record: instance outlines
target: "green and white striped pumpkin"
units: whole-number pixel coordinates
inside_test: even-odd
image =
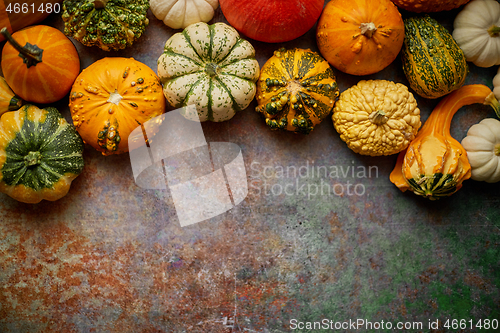
[[[403,70],[409,82],[410,87],[419,95],[425,98],[433,99],[441,97],[461,87],[464,83],[468,72],[468,68],[465,55],[451,35],[446,29],[434,19],[428,16],[421,17],[412,17],[404,20],[405,28],[405,37],[402,52],[402,58]]]
[[[8,112],[3,114],[0,120],[0,191],[19,201],[27,203],[37,203],[44,199],[51,201],[58,200],[68,193],[71,183],[82,171],[84,164],[82,155],[84,148],[84,143],[74,127],[65,120],[56,108],[51,107],[40,109],[33,105],[27,105],[16,111]]]
[[[188,119],[219,122],[231,119],[236,112],[246,109],[255,96],[256,90],[256,82],[260,73],[260,68],[255,56],[255,49],[249,42],[241,38],[235,29],[224,23],[216,23],[212,25],[200,22],[188,26],[181,32],[175,34],[166,42],[163,53],[158,60],[158,75],[163,85],[163,92],[170,105],[176,108],[180,108],[195,104],[198,115],[187,112],[183,115]]]

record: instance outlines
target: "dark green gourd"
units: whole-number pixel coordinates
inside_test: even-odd
[[[73,37],[84,45],[89,46],[97,46],[106,51],[115,50],[119,50],[132,45],[144,32],[149,23],[147,16],[147,12],[149,8],[149,0],[64,0],[62,18],[65,23],[64,28],[64,33],[68,36]]]
[[[412,17],[404,20],[405,28],[405,38],[402,50],[402,58],[403,70],[409,82],[410,87],[419,95],[425,98],[433,99],[441,97],[461,87],[464,83],[468,72],[468,68],[465,56],[463,52],[446,28],[445,28],[434,19],[428,16],[421,17]]]
[[[44,109],[40,109],[32,105],[26,105],[19,110],[3,114],[0,120],[0,191],[19,201],[29,203],[37,203],[44,199],[52,201],[57,200],[66,195],[72,182],[83,170],[84,162],[82,155],[84,148],[84,143],[74,127],[63,118],[57,109],[51,107]]]

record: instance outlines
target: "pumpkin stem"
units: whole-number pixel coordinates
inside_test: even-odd
[[[94,8],[99,9],[106,7],[108,0],[94,0]]]
[[[43,50],[36,45],[33,45],[27,42],[23,48],[12,36],[9,32],[6,27],[5,27],[0,30],[0,32],[5,38],[16,50],[20,52],[18,57],[21,57],[28,68],[42,62],[42,56]]]
[[[500,143],[498,144],[496,144],[494,148],[494,153],[496,156],[500,156]]]
[[[217,75],[218,73],[218,65],[214,63],[208,63],[205,67],[205,72],[211,77],[213,77]]]
[[[500,34],[500,27],[495,25],[493,25],[487,30],[488,34],[492,37],[498,37]]]
[[[369,116],[369,118],[372,123],[379,125],[381,125],[387,122],[388,118],[386,115],[385,111],[381,110],[380,110],[372,112]]]
[[[22,106],[24,102],[19,96],[16,95],[12,97],[9,103],[8,109],[9,111],[13,111],[17,110]]]
[[[484,104],[487,105],[491,106],[494,110],[498,118],[500,118],[500,103],[496,98],[493,92],[491,92],[485,99]]]
[[[24,157],[25,165],[27,166],[31,166],[40,164],[40,161],[42,157],[40,152],[38,151],[31,151]]]
[[[368,38],[371,38],[377,29],[374,23],[372,22],[368,23],[361,23],[360,27],[361,33],[362,34]]]

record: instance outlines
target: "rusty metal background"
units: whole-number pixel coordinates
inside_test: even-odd
[[[446,320],[466,320],[466,325],[489,322],[491,327],[500,317],[500,228],[500,198],[498,185],[466,181],[462,189],[451,197],[433,202],[400,191],[388,180],[397,156],[368,157],[355,154],[341,141],[330,120],[326,120],[307,136],[271,131],[255,111],[255,102],[225,123],[203,123],[203,129],[208,142],[234,142],[242,148],[249,184],[249,193],[244,202],[218,217],[183,228],[179,225],[169,190],[143,190],[135,184],[128,154],[104,157],[90,147],[85,147],[85,170],[73,183],[69,194],[61,200],[30,205],[17,202],[5,195],[0,194],[0,332],[317,332],[329,329],[333,331],[391,331],[386,329],[374,330],[382,323],[422,323],[422,328],[406,331],[445,332]],[[149,13],[150,24],[142,38],[131,49],[109,53],[75,43],[81,58],[82,69],[104,56],[132,57],[155,69],[165,41],[175,32]],[[461,109],[452,122],[452,136],[461,141],[470,126],[486,117],[495,117],[487,106],[475,105]],[[407,84],[399,58],[382,72],[364,77],[355,77],[335,71],[341,92],[362,79],[381,78]],[[281,46],[317,49],[313,29],[302,37],[288,43],[268,44],[252,41],[261,65]],[[471,64],[467,83],[482,83],[491,87],[496,68],[481,69]],[[417,98],[424,121],[438,101]],[[449,30],[458,10],[434,15]],[[61,16],[53,14],[44,23],[62,29]],[[54,104],[69,121],[68,100]],[[313,192],[326,183],[337,186],[337,192]],[[362,319],[367,324],[359,327],[340,325]],[[219,8],[212,22],[226,22]],[[306,329],[315,322],[322,322],[322,329]],[[437,319],[439,329],[434,331],[432,325]],[[322,174],[325,167],[331,172]]]

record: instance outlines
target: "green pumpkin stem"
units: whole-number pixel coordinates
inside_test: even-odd
[[[495,25],[493,25],[487,30],[488,34],[492,37],[498,37],[500,34],[500,27]]]
[[[5,38],[16,50],[20,52],[19,55],[23,60],[23,61],[27,66],[28,68],[42,62],[42,57],[43,49],[39,48],[37,45],[33,45],[27,42],[25,46],[23,47],[15,40],[9,32],[6,27],[5,27],[0,30],[0,32]]]
[[[500,156],[500,144],[496,144],[494,148],[494,153],[496,156]]]
[[[211,77],[213,77],[217,75],[218,73],[218,65],[214,63],[207,63],[205,67],[205,72]]]
[[[500,118],[500,103],[496,98],[493,92],[491,92],[486,98],[483,104],[491,106],[494,110],[498,118]]]
[[[24,102],[19,96],[15,95],[16,96],[12,97],[9,103],[8,110],[10,111],[14,111],[19,109],[24,103]]]
[[[42,157],[40,152],[38,151],[30,151],[24,158],[26,167],[27,166],[32,166],[40,164],[40,161]]]

